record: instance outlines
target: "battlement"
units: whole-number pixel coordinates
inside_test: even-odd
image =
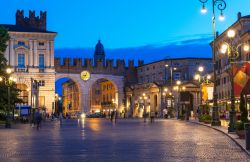
[[[47,14],[45,10],[45,12],[41,11],[40,12],[40,17],[38,16],[36,16],[35,11],[31,11],[30,9],[29,13],[29,17],[25,17],[24,14],[24,10],[17,10],[16,15],[16,25],[19,26],[29,28],[31,28],[43,30],[45,31],[46,29],[46,14]]]
[[[68,71],[69,69],[71,73],[79,73],[79,71],[86,70],[88,70],[93,73],[109,73],[113,74],[116,73],[123,72],[129,69],[131,70],[136,68],[136,66],[134,64],[134,60],[128,60],[128,66],[126,66],[125,61],[121,59],[117,59],[114,65],[114,59],[107,59],[105,63],[101,60],[97,61],[97,63],[95,66],[93,60],[94,59],[86,58],[83,60],[80,58],[65,58],[61,59],[59,58],[55,58],[55,65],[56,71],[62,72],[67,69]],[[142,60],[138,60],[138,65],[142,65],[143,63],[143,61]]]

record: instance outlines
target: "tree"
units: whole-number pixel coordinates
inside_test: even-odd
[[[8,66],[7,64],[7,60],[4,55],[4,53],[7,47],[7,42],[10,38],[10,37],[7,30],[3,27],[0,26],[0,76],[1,76],[8,79],[11,76],[5,72]],[[4,79],[1,83],[0,81],[0,113],[5,111],[8,107],[8,88],[4,81]],[[10,96],[11,100],[10,101],[11,107],[12,109],[15,108],[15,103],[19,102],[23,102],[19,99],[18,98],[19,90],[17,89],[15,84],[11,84],[13,85],[10,85]],[[0,117],[1,119],[1,114]]]

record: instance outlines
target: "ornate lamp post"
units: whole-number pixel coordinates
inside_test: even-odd
[[[231,91],[230,95],[231,94],[230,98],[231,104],[231,110],[229,115],[230,120],[228,130],[228,132],[234,132],[235,130],[236,113],[235,108],[235,104],[234,85],[234,80],[233,67],[236,60],[239,56],[240,47],[244,46],[243,47],[243,49],[245,52],[249,51],[250,48],[249,43],[236,43],[234,40],[236,34],[234,30],[230,29],[227,33],[228,38],[229,38],[227,42],[225,41],[222,45],[220,51],[222,53],[227,55],[230,64],[231,70],[230,68],[230,73]]]
[[[200,105],[202,105],[202,92],[201,85],[205,83],[205,84],[209,84],[211,81],[211,75],[202,76],[202,72],[204,71],[204,67],[200,66],[199,68],[198,66],[198,73],[195,74],[194,79],[197,80],[200,85]]]
[[[10,115],[10,111],[11,107],[10,102],[10,86],[12,86],[17,80],[16,78],[9,76],[11,77],[7,78],[4,76],[0,76],[0,82],[4,81],[4,83],[8,88],[8,107],[6,111],[6,119],[5,128],[11,128],[10,117],[11,119]],[[11,74],[11,72],[12,72],[10,68],[7,68],[6,71],[7,74]]]
[[[226,4],[225,0],[211,0],[212,2],[212,27],[213,41],[213,45],[212,50],[213,58],[214,76],[214,86],[213,99],[213,103],[212,120],[211,125],[216,126],[220,126],[221,124],[220,120],[219,119],[218,106],[217,97],[217,93],[216,89],[217,85],[216,80],[217,82],[216,71],[216,66],[215,49],[215,43],[216,35],[215,22],[216,24],[215,17],[215,8],[217,8],[220,12],[219,20],[224,20],[223,10],[227,9],[226,8]],[[205,4],[209,1],[207,0],[199,0],[202,4],[202,5],[201,13],[206,13],[207,11]]]

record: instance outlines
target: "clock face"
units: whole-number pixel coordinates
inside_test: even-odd
[[[82,70],[80,77],[81,75],[81,79],[85,81],[89,80],[90,76],[90,73],[88,71],[84,70],[83,72]]]

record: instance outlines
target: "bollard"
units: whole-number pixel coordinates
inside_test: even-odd
[[[246,150],[250,150],[250,123],[246,123],[244,124],[245,132],[245,138],[246,146]]]

